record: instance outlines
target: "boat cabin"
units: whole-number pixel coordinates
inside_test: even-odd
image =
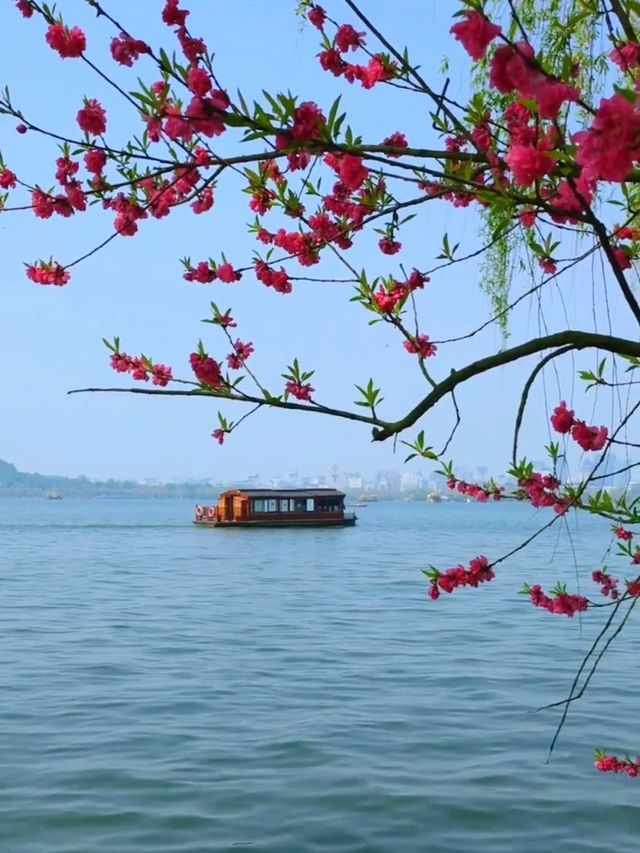
[[[195,523],[211,526],[350,526],[356,523],[356,515],[344,512],[344,493],[331,488],[299,489],[231,489],[220,494],[216,506],[196,506]]]

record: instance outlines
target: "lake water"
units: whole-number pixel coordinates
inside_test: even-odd
[[[588,576],[610,544],[606,527],[588,518],[562,525],[502,566],[494,582],[430,601],[420,568],[432,563],[444,568],[483,552],[492,559],[514,546],[544,518],[524,506],[383,502],[360,509],[356,528],[331,530],[217,530],[192,526],[192,501],[84,501],[0,500],[0,850],[10,853],[193,853],[244,849],[282,853],[387,853],[581,853],[640,849],[640,781],[594,772],[592,747],[638,752],[638,625],[632,623],[604,661],[591,693],[576,704],[549,764],[546,757],[558,715],[535,708],[563,697],[605,611],[572,620],[536,609],[517,593],[525,580],[551,585],[561,578],[575,591],[577,562],[584,592],[593,592]],[[624,567],[616,557],[608,559],[613,574],[624,575]]]

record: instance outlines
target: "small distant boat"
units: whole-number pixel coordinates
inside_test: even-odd
[[[343,527],[355,525],[357,518],[356,514],[344,512],[344,494],[334,489],[238,489],[221,492],[215,505],[196,505],[194,524],[209,527]]]
[[[366,508],[368,504],[367,503],[363,501],[359,501],[349,505],[353,507],[357,507],[361,508],[364,507]]]
[[[363,494],[358,499],[359,503],[356,505],[363,505],[364,503],[377,502],[378,500],[377,495],[367,495]]]
[[[62,499],[62,495],[56,492],[49,492],[45,497],[49,500],[60,500]]]

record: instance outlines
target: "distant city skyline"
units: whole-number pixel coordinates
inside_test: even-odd
[[[212,477],[181,477],[177,475],[163,480],[155,477],[129,478],[110,477],[102,478],[89,477],[85,474],[70,475],[61,471],[23,471],[23,473],[51,476],[69,476],[95,483],[121,479],[147,486],[155,486],[176,484],[201,485],[226,485],[232,483],[245,486],[252,485],[277,487],[298,486],[326,486],[354,492],[367,491],[396,493],[440,490],[445,488],[445,478],[435,473],[439,466],[425,460],[424,464],[408,468],[390,468],[360,471],[349,467],[344,468],[335,463],[325,471],[306,471],[292,470],[285,473],[265,470],[216,479]],[[612,454],[607,457],[599,473],[601,478],[598,482],[602,486],[620,488],[632,482],[640,482],[634,479],[633,471],[619,471],[630,463]],[[513,481],[506,471],[490,471],[487,466],[469,467],[460,465],[455,468],[457,478],[465,481],[482,483],[493,477],[499,485]],[[563,470],[562,459],[559,464],[558,473],[569,481],[577,481],[591,472],[597,460],[585,457],[573,475],[569,468]],[[547,473],[551,471],[550,461],[543,459],[533,459],[534,470]]]

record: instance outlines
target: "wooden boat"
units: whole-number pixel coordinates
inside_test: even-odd
[[[342,527],[355,525],[358,516],[344,511],[344,493],[331,488],[298,489],[252,489],[229,490],[221,493],[216,504],[211,506],[196,505],[194,524],[210,527]]]

